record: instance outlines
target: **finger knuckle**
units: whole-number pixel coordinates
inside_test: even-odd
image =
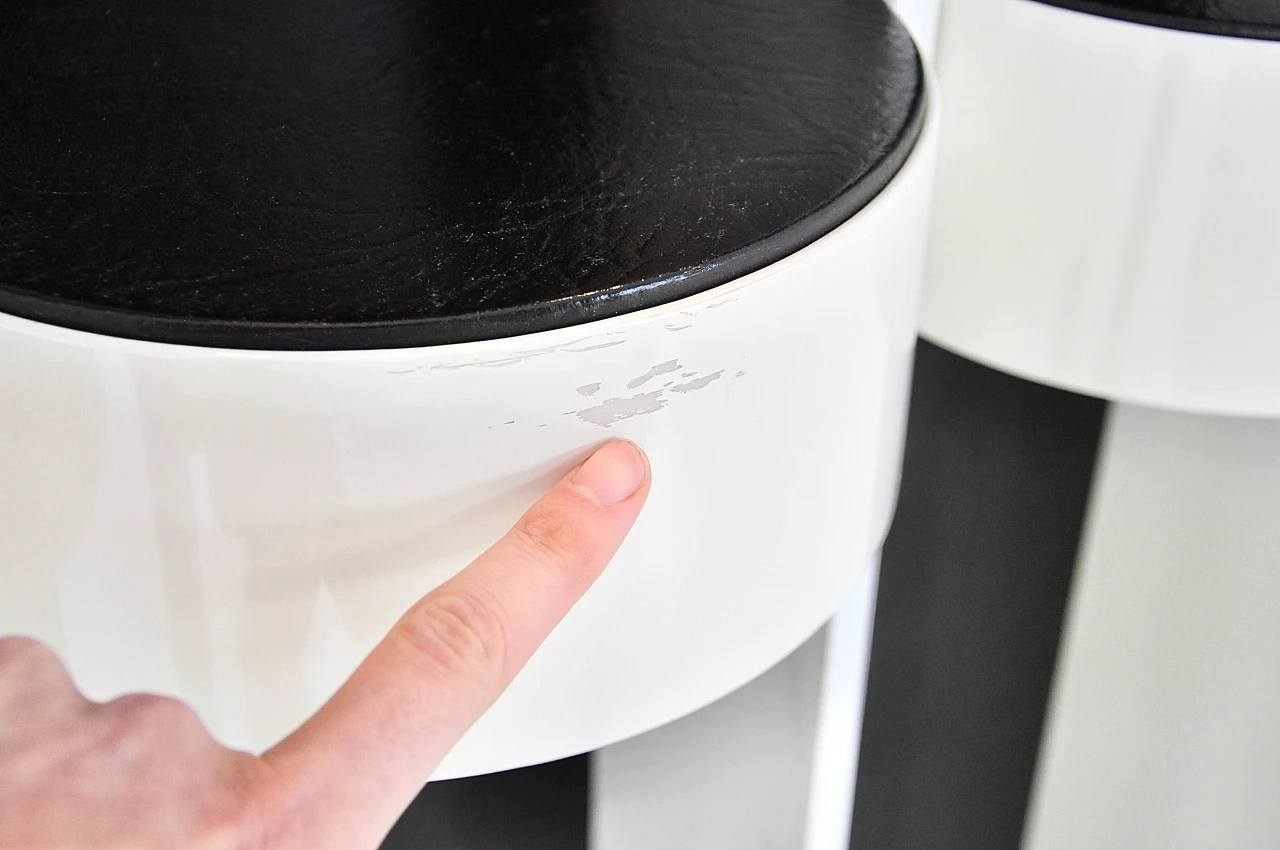
[[[0,705],[24,704],[33,701],[44,705],[55,704],[62,706],[86,702],[78,693],[62,661],[53,650],[42,642],[26,637],[9,637],[0,639]]]
[[[130,694],[118,698],[103,706],[112,730],[107,740],[117,748],[129,749],[143,742],[155,739],[177,741],[198,740],[204,735],[204,727],[194,710],[184,702],[170,697],[148,694]]]
[[[126,714],[136,722],[168,728],[175,726],[199,725],[199,721],[193,709],[183,701],[171,697],[151,694],[138,694],[120,698]]]
[[[0,670],[23,670],[40,667],[60,666],[61,662],[54,651],[41,641],[25,636],[0,637]]]
[[[455,590],[443,590],[430,595],[403,620],[398,633],[414,657],[435,669],[457,674],[470,674],[500,671],[505,666],[510,640],[506,619],[496,604],[475,593]]]
[[[576,567],[590,558],[594,547],[591,536],[582,529],[568,510],[544,508],[531,511],[520,520],[513,530],[513,538],[519,548],[533,561],[548,568],[573,572]]]

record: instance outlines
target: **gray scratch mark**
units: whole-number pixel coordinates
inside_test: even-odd
[[[595,383],[590,383],[577,387],[576,390],[581,396],[591,396],[598,392],[601,386],[601,383],[597,382]]]
[[[659,390],[629,397],[608,399],[600,404],[577,412],[577,416],[585,422],[606,428],[619,421],[659,411],[666,406],[667,401],[663,398],[664,390]]]
[[[421,367],[403,370],[388,370],[386,374],[393,375],[399,375],[412,374],[420,370]]]
[[[700,314],[710,310],[716,309],[736,302],[740,296],[737,297],[727,298],[709,303],[705,303],[692,307],[680,310],[677,315],[691,319],[695,318]]]
[[[490,360],[475,360],[458,363],[444,363],[431,366],[431,370],[454,370],[475,367],[496,367],[514,365],[535,357],[559,353],[583,353],[612,347],[624,344],[627,340],[623,339],[590,345],[579,348],[573,347],[589,341],[594,337],[585,337],[576,339],[562,345],[516,352],[504,357]]]
[[[685,372],[681,373],[681,378],[689,378],[694,377],[697,373],[693,371],[689,372]]]
[[[460,363],[452,363],[436,364],[430,367],[432,371],[441,370],[451,371],[473,367],[494,367],[518,364],[528,357],[537,356],[537,354],[517,355],[489,361],[472,361]]]
[[[720,308],[736,302],[739,298],[735,297],[733,298],[728,298],[715,302],[702,304],[692,310],[690,315],[696,315],[703,312]]]
[[[668,325],[664,326],[666,330],[671,331],[680,331],[694,327],[690,323],[685,325],[680,325],[676,326]]]
[[[660,364],[656,365],[643,375],[637,377],[628,382],[627,389],[636,389],[648,381],[657,376],[679,370],[681,367],[677,360],[673,359]]]
[[[687,393],[702,389],[720,378],[724,370],[720,370],[698,379],[672,387],[670,392]]]
[[[626,340],[618,340],[611,342],[603,343],[576,349],[565,348],[561,349],[569,353],[583,353],[591,351],[609,348],[624,344]]]
[[[742,371],[737,371],[739,372],[736,372],[734,377],[736,378],[740,378],[744,376],[746,372]]]
[[[502,424],[507,425],[515,424],[515,420],[510,420],[512,421],[507,421]]]

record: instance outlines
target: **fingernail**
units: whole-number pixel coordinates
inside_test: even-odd
[[[570,480],[572,484],[602,506],[610,506],[625,500],[637,491],[645,480],[647,467],[643,454],[637,446],[628,441],[616,440],[603,445],[575,472]]]

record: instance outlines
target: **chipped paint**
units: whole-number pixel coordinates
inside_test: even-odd
[[[624,344],[626,340],[618,340],[616,341],[598,344],[575,349],[569,348],[565,348],[559,349],[569,353],[581,353],[610,348]]]
[[[669,380],[659,389],[627,397],[610,398],[594,406],[572,413],[585,422],[603,427],[608,427],[621,420],[656,412],[665,408],[671,398],[670,393],[686,394],[703,389],[721,378],[725,370],[721,370],[678,384]],[[673,360],[655,366],[646,373],[628,383],[628,388],[634,389],[657,375],[674,372],[682,368]],[[697,372],[681,372],[680,378],[696,377]],[[579,389],[590,388],[592,393],[599,389],[600,384],[591,384]]]
[[[666,406],[667,400],[663,398],[665,391],[660,390],[627,397],[609,399],[598,405],[576,412],[577,416],[585,422],[603,427],[608,427],[619,421],[659,411]]]
[[[700,309],[696,312],[704,312],[708,310],[717,309],[736,302],[739,298],[724,298],[724,299],[702,305]]]
[[[641,386],[648,381],[661,375],[680,370],[682,368],[676,359],[655,365],[644,374],[633,379],[627,383],[627,389],[635,389]]]
[[[453,363],[441,363],[430,366],[430,370],[455,370],[476,367],[487,368],[514,365],[533,358],[559,353],[577,354],[591,352],[623,345],[628,340],[622,339],[588,345],[581,344],[601,338],[597,336],[579,338],[561,345],[515,352],[499,358],[484,360],[476,360]],[[420,371],[423,367],[417,369],[409,371]],[[407,371],[398,373],[404,375]]]
[[[672,387],[670,391],[683,394],[702,389],[719,379],[723,373],[723,369],[703,377]]]
[[[588,397],[592,396],[599,391],[602,383],[596,382],[583,385],[576,388],[577,394]]]

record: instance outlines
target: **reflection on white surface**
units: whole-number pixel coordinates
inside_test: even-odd
[[[243,606],[239,603],[246,595],[245,575],[246,569],[243,547],[220,527],[212,511],[207,452],[200,451],[190,456],[187,468],[192,498],[195,541],[202,599],[203,624],[207,638],[208,673],[211,685],[207,698],[209,704],[196,707],[203,717],[217,717],[216,722],[206,722],[229,741],[245,741],[251,738],[244,660],[249,653],[244,640]]]
[[[356,667],[364,655],[347,630],[327,583],[322,581],[318,588],[309,631],[302,654],[302,678],[308,701],[317,705],[328,699],[345,680],[350,671]]]
[[[66,656],[77,660],[71,669],[80,688],[93,700],[117,696],[119,680],[129,680],[132,689],[170,695],[179,691],[170,637],[170,615],[166,601],[163,572],[157,548],[144,445],[129,363],[122,355],[103,355],[99,360],[104,382],[117,390],[105,396],[102,451],[94,502],[72,548],[54,567]]]
[[[33,338],[23,345],[6,351],[0,369],[0,542],[0,632],[39,635],[59,649],[65,644],[54,566],[80,541],[81,531],[94,504],[101,471],[104,436],[103,401],[99,366],[94,352]]]

